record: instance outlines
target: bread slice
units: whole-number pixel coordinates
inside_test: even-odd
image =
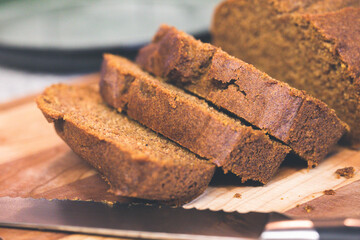
[[[220,49],[196,40],[187,34],[167,25],[162,25],[154,38],[153,42],[141,49],[137,58],[137,62],[142,68],[175,84],[197,95],[234,114],[238,117],[267,132],[274,137],[289,145],[298,155],[307,160],[310,166],[315,165],[324,158],[347,130],[348,126],[340,120],[326,104],[302,92],[276,80],[246,63],[229,55]]]
[[[104,178],[111,186],[110,191],[117,195],[128,197],[167,201],[177,203],[182,203],[190,200],[201,194],[206,188],[214,173],[215,165],[199,158],[192,153],[167,139],[140,125],[134,121],[110,108],[104,103],[98,91],[98,84],[94,85],[74,86],[69,86],[61,84],[52,86],[46,89],[42,95],[37,98],[37,103],[47,120],[54,123],[56,131],[61,138],[70,146],[74,152],[87,161],[102,174]]]
[[[212,31],[213,43],[233,55],[253,64],[270,75],[299,89],[303,89],[323,101],[335,110],[340,119],[347,123],[351,129],[350,134],[346,135],[345,141],[356,147],[360,148],[360,11],[360,0],[323,0],[313,1],[299,0],[295,1],[291,0],[226,0],[216,10],[213,18]]]
[[[155,131],[167,137],[202,157],[209,159],[218,166],[223,168],[225,172],[230,171],[240,177],[243,182],[249,179],[266,183],[271,179],[290,149],[286,146],[269,138],[263,131],[257,130],[243,124],[239,120],[235,120],[209,106],[206,102],[188,94],[182,90],[152,77],[141,69],[135,64],[121,57],[105,53],[100,84],[100,93],[108,104],[127,113],[127,115]]]

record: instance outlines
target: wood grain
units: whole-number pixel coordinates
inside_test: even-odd
[[[358,180],[339,189],[335,191],[335,195],[324,195],[302,204],[286,212],[286,214],[296,217],[301,218],[335,218],[356,217],[360,217],[360,181]],[[310,206],[313,210],[309,212],[305,210],[305,206]]]
[[[185,206],[187,208],[191,208],[217,210],[245,212],[252,211],[268,212],[273,211],[284,212],[298,205],[323,195],[323,191],[327,189],[337,189],[350,183],[360,179],[360,175],[357,170],[354,177],[350,179],[342,178],[338,178],[334,171],[340,168],[352,166],[356,169],[360,169],[360,152],[342,148],[338,148],[336,153],[330,156],[315,168],[310,170],[304,166],[298,165],[282,166],[276,176],[267,185],[254,187],[246,184],[238,186],[232,185],[209,187],[203,195]],[[241,194],[241,198],[233,198],[236,193]],[[360,209],[360,202],[357,203]]]
[[[71,151],[67,145],[56,135],[52,125],[48,123],[37,108],[33,96],[0,106],[0,196],[46,198],[93,200],[98,201],[104,200],[125,202],[131,200],[124,198],[118,197],[108,192],[108,186],[93,168]],[[305,163],[295,158],[289,158],[271,182],[264,186],[253,183],[242,184],[235,176],[218,174],[210,187],[199,197],[183,207],[190,208],[245,212],[250,211],[277,211],[300,217],[316,217],[323,216],[330,217],[355,215],[360,217],[360,176],[358,172],[360,168],[360,152],[339,147],[315,169],[308,170]],[[68,240],[77,239],[112,239],[103,237],[1,228],[0,237],[4,239],[64,239]],[[336,177],[334,173],[337,169],[353,165],[356,171],[354,177],[350,179]],[[97,81],[99,76],[95,74],[76,81],[76,85],[91,81]],[[323,190],[332,189],[336,190],[336,195],[324,196]],[[308,214],[304,209],[305,204],[311,204],[315,210]],[[238,193],[238,197],[233,196]]]
[[[32,230],[33,231],[26,230],[7,228],[0,228],[0,236],[2,240],[14,240],[12,239],[21,240],[28,240],[32,239],[41,240],[58,240],[63,238],[67,236],[69,236],[70,235],[65,233],[51,232],[40,231]],[[81,239],[83,238],[78,238]]]

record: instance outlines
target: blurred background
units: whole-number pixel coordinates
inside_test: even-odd
[[[118,54],[133,59],[140,47],[149,42],[162,22],[174,26],[204,41],[210,41],[209,28],[213,11],[220,0],[76,0],[0,0],[0,104],[9,101],[14,98],[41,91],[44,87],[56,82],[61,82],[88,73],[99,71],[103,52]]]

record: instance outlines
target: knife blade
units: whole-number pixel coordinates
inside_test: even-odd
[[[320,239],[320,234],[327,237],[336,236],[344,236],[346,232],[349,238],[339,238],[343,239],[358,239],[360,232],[360,219],[351,219],[331,221],[322,221],[315,223],[308,220],[293,220],[287,216],[275,212],[267,213],[250,212],[245,214],[234,212],[229,213],[221,211],[200,210],[179,208],[151,204],[126,204],[122,203],[108,204],[100,202],[86,201],[54,200],[0,197],[0,226],[7,227],[48,230],[134,238],[159,239],[222,239],[226,240],[239,239]]]

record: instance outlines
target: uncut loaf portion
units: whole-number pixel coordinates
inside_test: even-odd
[[[49,122],[53,122],[57,133],[70,147],[73,151],[88,162],[101,173],[104,179],[109,183],[111,192],[121,196],[165,201],[171,204],[180,204],[191,200],[201,194],[207,187],[214,173],[215,165],[199,158],[192,153],[167,139],[146,128],[106,105],[103,101],[98,91],[98,84],[81,86],[70,86],[59,84],[47,88],[42,95],[37,98],[37,104]]]
[[[130,117],[204,158],[208,159],[220,167],[226,172],[229,171],[239,176],[243,182],[249,179],[266,183],[270,180],[290,150],[290,148],[269,138],[263,131],[256,130],[210,107],[205,101],[186,93],[182,90],[155,78],[143,71],[134,63],[122,57],[105,54],[102,69],[100,85],[100,91],[103,98],[108,104],[125,113]]]
[[[340,120],[332,109],[328,108],[326,104],[286,84],[276,80],[252,66],[240,60],[229,55],[220,49],[197,40],[183,32],[164,24],[158,31],[150,44],[141,49],[137,57],[137,63],[144,69],[157,76],[161,76],[167,81],[187,90],[234,114],[238,117],[263,130],[291,147],[296,154],[308,161],[309,166],[316,165],[328,154],[344,133],[348,130],[348,126]]]
[[[284,81],[297,88],[305,90],[326,103],[335,110],[340,119],[347,123],[351,129],[344,139],[354,147],[360,147],[360,0],[320,0],[314,1],[300,0],[228,0],[220,4],[215,11],[211,28],[213,43],[229,53],[254,65],[279,80]]]

